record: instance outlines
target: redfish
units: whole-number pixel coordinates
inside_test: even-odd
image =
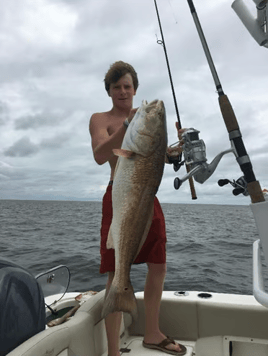
[[[109,291],[104,302],[102,317],[106,317],[110,313],[121,311],[129,313],[135,318],[137,314],[136,300],[130,278],[131,266],[139,252],[148,234],[151,225],[154,209],[154,199],[161,181],[164,169],[167,144],[167,134],[165,109],[163,101],[157,100],[148,103],[144,100],[128,127],[122,143],[121,149],[114,149],[113,152],[118,158],[112,190],[113,217],[108,236],[107,248],[115,248],[115,275]]]

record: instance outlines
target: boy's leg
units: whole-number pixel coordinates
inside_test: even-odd
[[[119,348],[120,332],[121,321],[122,317],[122,313],[120,312],[116,312],[114,313],[108,314],[108,315],[105,319],[106,332],[108,344],[108,355],[111,356],[120,356]],[[106,297],[108,293],[114,276],[114,272],[109,272],[108,275],[108,280],[106,286]]]
[[[148,267],[148,272],[144,292],[145,316],[145,330],[144,341],[145,343],[158,344],[168,337],[162,333],[159,328],[159,316],[161,300],[164,283],[166,272],[166,264],[159,264],[147,263]],[[165,347],[172,350],[180,351],[180,345],[171,343]]]

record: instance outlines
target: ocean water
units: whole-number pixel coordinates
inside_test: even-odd
[[[167,243],[167,272],[164,289],[170,291],[206,291],[223,293],[252,294],[252,243],[259,238],[252,213],[248,206],[207,205],[179,204],[162,204],[163,211],[166,219]],[[71,272],[71,281],[68,291],[102,290],[105,286],[107,276],[99,274],[100,255],[99,250],[100,240],[101,202],[44,201],[0,200],[0,238],[1,244],[0,257],[8,259],[20,265],[35,275],[61,264],[67,265]],[[135,291],[143,290],[146,276],[147,268],[146,264],[132,266],[131,278]],[[264,266],[264,271],[268,277],[268,269]],[[267,277],[264,285],[268,285]]]

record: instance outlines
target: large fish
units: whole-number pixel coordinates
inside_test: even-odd
[[[135,318],[137,314],[136,300],[130,278],[130,269],[147,236],[151,225],[154,209],[154,198],[160,184],[163,174],[167,144],[167,138],[166,119],[164,103],[158,99],[148,104],[144,100],[129,125],[122,143],[121,149],[114,149],[113,153],[119,157],[117,163],[112,191],[113,217],[108,236],[107,248],[115,248],[115,275],[108,294],[104,303],[102,316],[106,317],[109,313],[120,311],[128,312]]]

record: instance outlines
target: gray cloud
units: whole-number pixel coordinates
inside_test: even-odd
[[[20,130],[35,129],[40,128],[46,126],[57,126],[66,117],[65,115],[60,113],[47,112],[43,112],[35,115],[22,116],[24,117],[18,118],[15,122],[15,129]]]
[[[23,137],[17,141],[10,147],[6,150],[4,151],[4,155],[8,157],[27,157],[32,155],[38,152],[39,150],[38,146],[32,143],[28,137]]]
[[[49,150],[59,149],[64,146],[66,147],[66,142],[68,142],[70,138],[70,133],[64,134],[56,135],[50,138],[44,139],[38,144],[32,143],[29,137],[24,136],[7,149],[4,151],[4,155],[8,157],[28,157],[40,152],[40,150],[45,149],[51,149]]]
[[[10,180],[15,181],[20,181],[25,179],[26,177],[25,169],[12,166],[0,161],[0,174],[2,177],[2,179],[7,179],[9,184],[10,182]]]
[[[1,101],[0,102],[0,126],[4,125],[6,122],[8,118],[8,107],[6,103]]]
[[[58,149],[64,146],[66,146],[66,142],[68,142],[70,138],[71,135],[69,133],[67,134],[63,134],[57,135],[51,138],[47,139],[43,139],[39,146],[41,148],[55,149],[56,148]]]

